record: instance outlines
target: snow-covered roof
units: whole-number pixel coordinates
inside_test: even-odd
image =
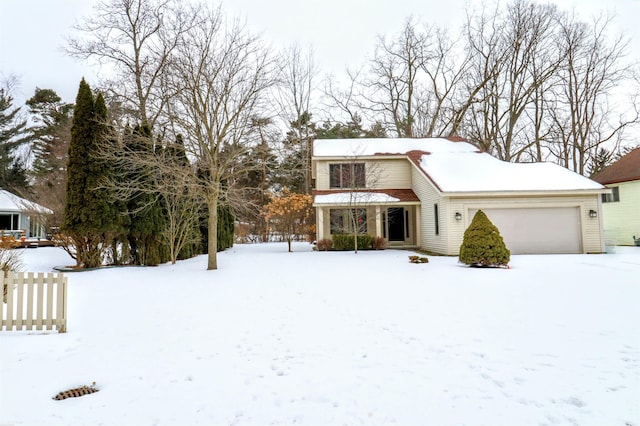
[[[370,156],[384,154],[403,154],[413,151],[426,151],[432,153],[447,152],[451,153],[456,152],[478,152],[477,148],[470,144],[465,142],[453,142],[444,138],[425,138],[421,139],[405,138],[398,138],[394,139],[384,138],[371,138],[369,139],[318,139],[314,141],[313,154],[316,157],[343,157]]]
[[[400,201],[399,199],[384,193],[372,192],[344,192],[340,193],[335,193],[319,195],[315,195],[314,200],[314,204],[347,204],[370,203],[374,203],[378,204],[383,203],[392,203]]]
[[[20,197],[5,190],[0,189],[0,212],[17,212],[34,211],[40,213],[51,213],[51,211],[45,207]]]
[[[486,153],[480,151],[470,143],[461,141],[456,142],[443,138],[428,138],[424,139],[348,139],[318,140],[314,141],[314,157],[347,157],[385,155],[399,155],[413,153],[419,153],[411,156],[415,162],[442,192],[482,192],[505,191],[548,191],[593,190],[605,189],[601,184],[553,163],[512,163],[499,160]]]

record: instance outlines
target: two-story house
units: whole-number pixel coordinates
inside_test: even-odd
[[[315,180],[314,202],[318,239],[330,238],[337,233],[353,232],[356,225],[358,232],[386,238],[390,247],[421,248],[435,253],[457,255],[466,229],[477,210],[482,209],[499,229],[512,254],[533,253],[600,253],[604,251],[600,195],[609,191],[600,184],[555,164],[547,163],[511,163],[498,160],[465,141],[441,138],[421,139],[342,139],[313,141],[312,176]]]

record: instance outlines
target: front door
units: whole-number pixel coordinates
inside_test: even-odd
[[[405,209],[402,207],[389,207],[387,211],[388,229],[388,240],[391,242],[404,242],[405,240],[406,225],[405,222]]]

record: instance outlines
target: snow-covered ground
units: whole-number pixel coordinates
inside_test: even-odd
[[[458,265],[455,257],[431,257],[428,264],[409,264],[407,251],[312,252],[308,244],[296,244],[294,253],[286,253],[286,244],[238,245],[219,255],[219,271],[206,271],[206,256],[157,267],[116,268],[69,274],[68,333],[0,332],[0,424],[37,425],[466,425],[640,425],[640,247],[618,248],[614,254],[594,255],[512,256],[511,269],[473,269]],[[25,270],[42,271],[73,262],[56,247],[24,250]],[[56,402],[51,398],[61,391],[95,382],[100,392]]]

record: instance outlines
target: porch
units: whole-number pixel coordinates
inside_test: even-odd
[[[314,207],[316,207],[316,219],[317,239],[333,239],[333,235],[349,233],[367,234],[373,237],[383,237],[387,242],[387,246],[391,248],[413,248],[419,246],[420,203],[412,190],[394,190],[396,191],[362,192],[358,193],[350,192],[318,191],[314,193]]]

